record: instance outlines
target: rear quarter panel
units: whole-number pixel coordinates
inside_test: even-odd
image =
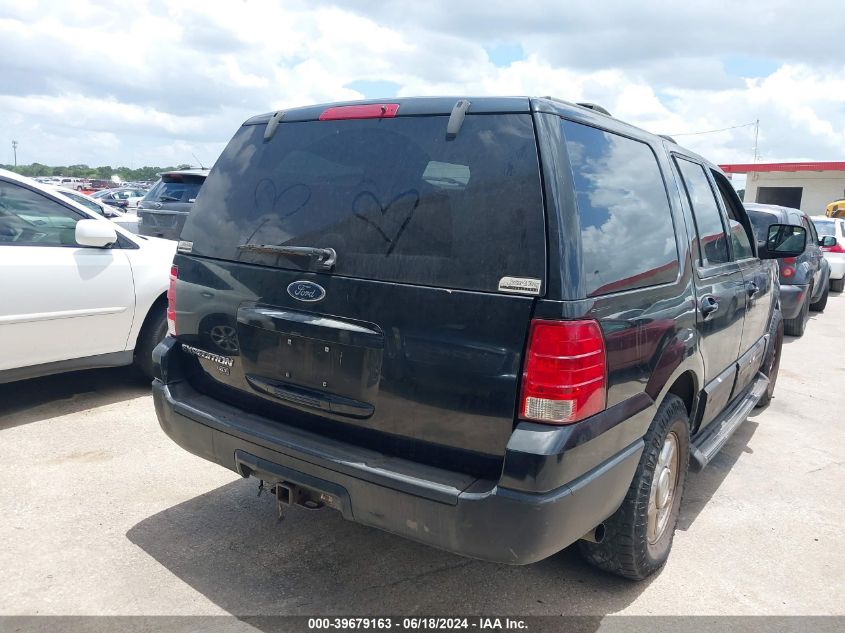
[[[127,337],[125,350],[130,350],[134,349],[145,319],[154,303],[165,295],[168,287],[170,270],[176,250],[177,243],[173,241],[150,238],[146,240],[136,238],[141,248],[126,250],[132,268],[133,280],[135,288],[135,317]]]

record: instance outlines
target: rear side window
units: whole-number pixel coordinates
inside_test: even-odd
[[[675,158],[691,205],[699,239],[702,264],[713,265],[724,263],[730,261],[725,229],[721,218],[721,214],[703,166],[681,158]]]
[[[530,115],[468,115],[455,139],[446,139],[447,116],[409,117],[361,120],[282,122],[271,141],[263,142],[264,125],[242,126],[216,163],[182,232],[182,239],[193,241],[193,254],[293,269],[309,269],[309,259],[248,252],[237,247],[246,244],[334,248],[338,255],[333,274],[377,280],[496,292],[505,276],[533,280],[535,289],[543,282],[545,267],[544,214],[536,143]]]
[[[580,222],[587,295],[597,295],[675,281],[679,269],[677,246],[666,188],[654,153],[647,144],[594,128],[563,120],[562,125],[571,164]]]

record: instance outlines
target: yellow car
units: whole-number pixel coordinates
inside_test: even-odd
[[[827,205],[826,210],[826,216],[834,218],[845,218],[845,199],[840,199],[832,202]]]

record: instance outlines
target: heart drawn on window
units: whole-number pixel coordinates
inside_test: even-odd
[[[385,256],[389,256],[393,252],[411,220],[420,203],[420,196],[418,191],[411,189],[395,195],[387,204],[383,204],[374,192],[363,191],[356,195],[353,201],[352,208],[354,216],[376,231],[386,244]],[[403,207],[407,210],[402,212]]]

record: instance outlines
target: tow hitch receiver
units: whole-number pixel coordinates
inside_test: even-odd
[[[320,509],[326,505],[331,505],[332,497],[323,493],[313,492],[291,483],[285,482],[279,482],[274,485],[270,492],[275,495],[278,509],[279,522],[283,520],[284,516],[284,508],[287,506],[297,505],[310,510]]]

